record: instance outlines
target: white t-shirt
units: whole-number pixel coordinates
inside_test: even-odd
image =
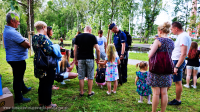
[[[97,39],[100,50],[100,52],[105,52],[104,43],[108,41],[107,40],[104,36],[101,37],[97,36]]]
[[[175,43],[175,47],[172,53],[172,60],[179,60],[179,59],[181,55],[181,46],[184,46],[182,45],[187,46],[187,54],[188,54],[191,44],[191,38],[188,33],[184,32],[178,35],[176,40]]]

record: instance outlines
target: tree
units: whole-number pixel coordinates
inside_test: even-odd
[[[150,34],[152,31],[153,25],[156,18],[159,14],[162,8],[162,0],[143,0],[143,5],[145,16],[145,32],[144,36],[145,38],[144,42],[147,43],[148,43],[148,39]]]

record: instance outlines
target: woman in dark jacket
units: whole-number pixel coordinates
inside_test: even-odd
[[[38,88],[39,104],[41,106],[45,106],[47,108],[53,108],[58,106],[56,104],[51,104],[52,86],[54,81],[55,73],[56,68],[49,68],[46,70],[42,69],[38,69],[36,66],[37,53],[39,50],[39,48],[40,46],[45,54],[50,56],[53,55],[53,48],[50,46],[53,45],[53,44],[47,36],[44,35],[47,35],[47,24],[45,22],[41,21],[37,21],[34,25],[38,33],[32,37],[32,46],[35,54],[34,57],[34,74],[36,78],[39,78],[39,90]]]

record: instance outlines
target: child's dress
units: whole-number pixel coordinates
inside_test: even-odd
[[[152,91],[150,86],[146,84],[147,80],[146,82],[147,78],[147,76],[148,72],[142,72],[138,71],[137,73],[136,71],[136,75],[137,75],[139,79],[136,84],[137,86],[137,91],[140,96],[148,96],[153,93],[152,92]]]
[[[105,85],[106,81],[105,83],[105,74],[106,68],[99,68],[101,69],[97,68],[96,71],[97,71],[96,82],[98,85]]]
[[[107,62],[106,67],[106,75],[105,80],[108,81],[114,81],[118,79],[119,79],[118,71],[118,67],[116,66],[118,66],[118,62],[117,62],[119,58],[119,56],[116,56],[115,61],[111,63],[112,62]],[[107,57],[104,59],[108,61],[108,58]]]

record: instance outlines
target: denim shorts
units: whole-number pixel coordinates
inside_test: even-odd
[[[187,66],[187,70],[188,69],[198,70],[199,67],[191,66]]]
[[[81,80],[79,79],[84,79],[86,75],[88,79],[92,79],[93,81],[94,77],[94,59],[85,59],[83,60],[78,60],[78,79]]]
[[[69,75],[69,72],[66,72],[59,74],[64,76],[63,79],[67,79]]]
[[[173,82],[175,82],[182,81],[183,69],[185,66],[185,60],[179,68],[178,69],[178,73],[177,71],[178,74],[177,75],[173,75]],[[176,65],[178,61],[179,60],[173,60],[174,65]]]

